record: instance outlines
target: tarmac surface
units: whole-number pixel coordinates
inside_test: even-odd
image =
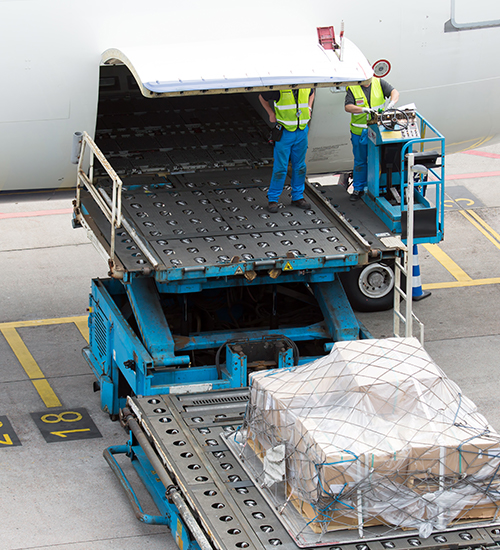
[[[137,522],[123,491],[101,454],[110,445],[125,444],[127,436],[120,426],[99,409],[99,394],[93,392],[93,377],[80,352],[86,343],[86,310],[91,277],[106,277],[107,265],[92,246],[83,229],[74,230],[71,225],[71,198],[50,194],[47,201],[0,202],[0,547],[4,550],[53,549],[64,550],[125,550],[177,548],[167,528]],[[432,296],[414,304],[414,312],[425,325],[425,348],[440,367],[462,388],[464,394],[473,400],[495,429],[500,430],[500,407],[497,399],[500,358],[500,144],[447,157],[445,240],[437,246],[419,246],[419,260],[423,287],[432,291]],[[391,311],[358,315],[374,337],[392,336],[393,322]],[[58,422],[72,422],[81,438],[73,439],[57,429]],[[147,512],[156,513],[145,491],[138,490]]]

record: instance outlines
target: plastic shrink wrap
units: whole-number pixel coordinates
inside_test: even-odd
[[[415,338],[388,338],[390,339],[338,342],[328,355],[304,366],[260,372],[252,375],[250,404],[245,431],[251,444],[264,455],[279,452],[285,457],[285,482],[290,499],[316,532],[381,524],[419,529],[420,535],[426,537],[435,529],[442,529],[457,519],[495,517],[499,500],[500,438],[475,406],[432,360]]]

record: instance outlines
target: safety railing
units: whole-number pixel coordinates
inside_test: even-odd
[[[427,152],[438,151],[440,163],[434,166],[426,160],[424,168],[414,174],[418,179],[415,183],[414,191],[420,204],[430,205],[425,193],[430,189],[435,188],[436,228],[436,235],[425,239],[425,242],[439,242],[443,239],[444,225],[444,213],[445,149],[445,137],[416,111],[416,115],[420,122],[420,138],[410,140],[401,148],[401,174],[405,174],[405,167],[408,162],[408,158],[413,152],[415,147],[420,149],[415,155],[415,164],[419,164],[419,156]],[[407,189],[409,182],[402,176],[400,188],[400,197],[407,197]],[[408,211],[408,200],[401,200],[401,212]],[[429,130],[433,135],[427,136]]]
[[[85,188],[108,220],[110,224],[110,244],[109,260],[115,266],[116,242],[116,233],[119,228],[124,228],[154,268],[160,264],[158,260],[140,236],[134,226],[122,216],[122,193],[123,183],[99,148],[87,132],[83,132],[81,148],[78,161],[76,195],[75,208],[81,213],[81,189]],[[94,184],[94,167],[95,159],[97,159],[111,180],[112,184],[111,198],[104,188]],[[84,172],[83,165],[87,147],[90,155],[88,173]]]

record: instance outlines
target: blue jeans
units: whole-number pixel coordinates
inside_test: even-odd
[[[367,129],[363,129],[361,136],[351,133],[351,139],[354,158],[353,185],[355,191],[362,191],[367,184],[367,168],[368,146]]]
[[[288,168],[289,161],[291,161],[292,171],[291,179],[292,197],[292,202],[303,198],[305,184],[306,170],[306,165],[305,160],[308,144],[308,126],[303,130],[298,129],[292,132],[283,129],[282,139],[274,144],[274,160],[273,171],[268,193],[268,202],[278,202],[280,196],[283,190]]]

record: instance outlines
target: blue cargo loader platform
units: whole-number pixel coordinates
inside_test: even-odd
[[[370,131],[377,136],[369,144],[369,163],[372,180],[363,201],[352,202],[343,186],[306,182],[305,197],[312,207],[304,211],[289,204],[287,185],[277,214],[267,212],[267,186],[273,172],[266,143],[249,144],[228,156],[221,156],[219,146],[212,150],[202,145],[204,132],[197,132],[189,125],[174,133],[110,138],[110,121],[106,114],[98,124],[96,142],[85,133],[79,167],[73,224],[86,227],[89,237],[109,263],[109,279],[93,279],[89,309],[90,342],[83,354],[96,375],[103,410],[116,417],[129,395],[148,395],[216,390],[247,386],[248,373],[256,369],[291,366],[311,360],[328,352],[335,341],[367,337],[352,310],[388,309],[393,306],[394,264],[405,248],[401,235],[401,219],[406,213],[406,200],[391,201],[390,216],[379,212],[390,187],[397,186],[400,197],[405,195],[409,169],[404,157],[388,176],[386,147],[398,142],[393,156],[438,143],[439,174],[424,186],[436,188],[434,208],[428,201],[417,201],[419,210],[430,211],[432,232],[417,242],[436,242],[442,238],[443,138],[422,138],[423,132],[388,131],[375,119]],[[183,145],[178,149],[143,151],[167,139]],[[255,133],[261,140],[264,131],[254,119]],[[421,197],[423,181],[416,183],[415,198]],[[412,123],[428,124],[412,112]],[[207,160],[210,151],[219,155],[217,162]],[[384,170],[373,171],[376,158]],[[210,140],[221,142],[210,129]],[[146,117],[132,116],[135,121]]]
[[[342,186],[321,187],[307,184],[306,196],[313,206],[307,211],[284,205],[276,215],[266,212],[266,185],[271,172],[269,168],[228,174],[224,172],[170,176],[133,176],[124,182],[122,201],[122,228],[116,229],[114,260],[110,257],[109,222],[89,192],[82,190],[79,220],[90,228],[96,244],[109,257],[111,278],[93,280],[89,311],[90,345],[83,352],[96,375],[101,392],[103,408],[111,414],[117,414],[128,394],[147,395],[177,391],[191,392],[245,386],[249,369],[294,365],[324,354],[336,340],[361,338],[364,332],[354,315],[338,274],[371,262],[390,262],[398,252],[383,223],[363,204],[353,205]],[[100,197],[112,197],[112,188],[102,184],[99,188]]]

